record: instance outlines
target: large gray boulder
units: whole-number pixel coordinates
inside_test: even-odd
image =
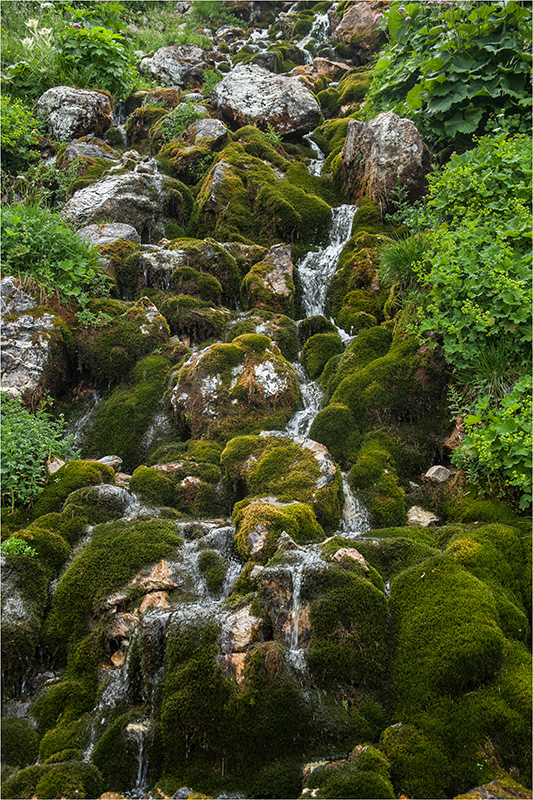
[[[392,112],[386,112],[369,121],[349,120],[345,142],[341,157],[341,173],[345,192],[355,200],[368,196],[377,202],[383,210],[390,206],[394,190],[400,185],[406,189],[409,201],[414,201],[423,195],[427,189],[426,175],[431,169],[433,160],[432,155],[422,140],[416,127],[410,120],[400,117]]]
[[[66,380],[69,367],[68,344],[68,331],[64,322],[54,314],[43,309],[37,300],[22,289],[17,279],[11,276],[7,276],[0,281],[0,306],[2,321],[1,389],[17,397],[29,399],[46,391],[51,391],[53,395],[62,388]]]
[[[203,70],[206,66],[205,53],[200,47],[193,45],[173,45],[160,48],[152,55],[144,57],[139,64],[139,71],[148,77],[154,78],[165,86],[189,87],[198,85],[202,82]]]
[[[82,90],[67,86],[59,86],[48,89],[37,101],[37,110],[45,117],[49,136],[62,141],[69,141],[92,133],[98,136],[106,132],[112,123],[112,100],[107,94],[97,91]]]
[[[262,68],[254,65],[239,65],[225,76],[223,80],[214,87],[210,97],[212,103],[227,119],[240,126],[250,123],[265,127],[269,123],[279,134],[304,134],[313,130],[321,122],[321,111],[318,103],[310,91],[296,78],[273,74]]]

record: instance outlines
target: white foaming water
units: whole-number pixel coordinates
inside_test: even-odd
[[[303,138],[307,141],[316,154],[316,159],[311,159],[308,163],[308,170],[311,175],[317,177],[321,177],[325,159],[325,154],[311,137],[312,133],[305,135]]]
[[[312,26],[308,34],[295,44],[304,54],[306,64],[312,64],[313,60],[313,53],[306,47],[313,42],[312,49],[315,52],[323,44],[325,44],[330,36],[331,32],[329,17],[327,13],[316,14],[313,21]]]
[[[296,435],[308,436],[313,421],[320,409],[323,397],[323,391],[315,381],[310,380],[302,366],[297,363],[293,363],[292,365],[297,375],[303,402],[303,408],[295,413],[286,426],[286,431],[291,434]]]
[[[339,257],[344,246],[351,236],[352,225],[357,206],[344,204],[332,210],[332,224],[330,234],[330,243],[324,248],[307,254],[299,265],[298,269],[303,289],[303,295],[302,302],[306,317],[323,314],[324,312],[327,284],[335,271]]]
[[[369,521],[367,510],[354,495],[349,485],[347,473],[342,474],[343,487],[345,500],[342,512],[342,516],[337,533],[341,535],[345,538],[356,538],[368,532],[371,528]]]
[[[290,628],[287,633],[287,642],[289,646],[288,659],[291,666],[299,672],[304,672],[306,668],[305,657],[306,648],[300,646],[300,617],[302,612],[301,599],[301,589],[304,577],[310,569],[323,568],[324,564],[320,551],[320,546],[312,545],[298,550],[291,554],[297,559],[297,563],[287,566],[292,575],[292,607]]]

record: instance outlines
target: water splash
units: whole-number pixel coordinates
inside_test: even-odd
[[[320,410],[323,398],[323,392],[319,385],[314,381],[309,379],[303,367],[297,363],[293,363],[292,365],[297,375],[303,403],[303,408],[295,413],[286,426],[286,431],[291,434],[296,435],[308,436],[313,421],[315,417]]]
[[[356,538],[364,534],[369,531],[371,527],[367,510],[353,493],[350,487],[347,474],[343,473],[342,478],[345,501],[342,512],[342,516],[337,533],[346,538]]]

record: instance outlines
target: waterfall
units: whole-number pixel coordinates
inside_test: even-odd
[[[326,247],[314,252],[309,252],[299,264],[298,269],[303,289],[303,307],[307,317],[323,314],[325,306],[326,292],[328,282],[333,275],[337,265],[338,259],[345,244],[350,239],[353,220],[358,206],[345,204],[332,209],[332,223],[329,243]]]
[[[342,476],[344,495],[345,499],[343,508],[341,521],[337,533],[346,538],[355,538],[362,535],[368,531],[371,527],[369,522],[368,513],[364,507],[353,494],[349,485],[347,473],[343,473]]]
[[[303,404],[303,408],[295,413],[286,426],[286,431],[293,435],[304,436],[308,436],[313,420],[320,409],[323,396],[323,391],[316,382],[309,379],[303,367],[299,363],[292,364],[297,375],[299,383]]]
[[[316,159],[311,159],[308,163],[308,170],[311,175],[317,177],[321,177],[325,159],[325,154],[311,137],[312,133],[305,135],[303,138],[307,141],[317,156]]]
[[[148,763],[145,755],[144,748],[145,741],[148,730],[148,725],[146,722],[130,723],[126,727],[126,732],[138,746],[138,751],[137,755],[138,765],[135,788],[132,793],[133,797],[142,797],[147,787],[147,783]]]

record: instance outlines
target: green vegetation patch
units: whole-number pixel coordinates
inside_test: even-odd
[[[248,498],[235,505],[233,513],[236,528],[235,541],[239,553],[245,558],[253,557],[265,562],[275,553],[280,535],[285,532],[297,542],[302,544],[323,539],[324,531],[317,521],[314,512],[309,505],[295,501],[283,503],[272,498],[263,499],[255,498]]]
[[[334,356],[343,352],[344,348],[340,336],[336,333],[319,333],[310,337],[306,342],[302,350],[301,357],[301,361],[308,373],[310,378],[314,380],[319,377],[327,361]]]

